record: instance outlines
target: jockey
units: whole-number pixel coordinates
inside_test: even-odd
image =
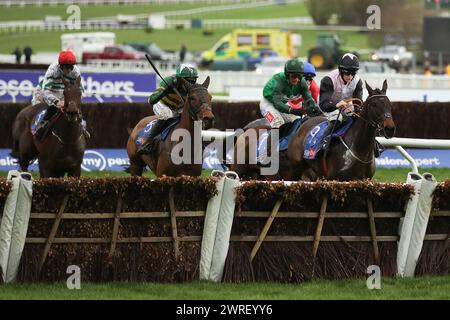
[[[173,118],[181,114],[183,110],[183,101],[186,97],[187,93],[179,78],[183,78],[192,84],[196,83],[198,76],[198,71],[192,65],[186,64],[181,64],[177,66],[175,75],[167,77],[160,83],[160,87],[148,98],[149,103],[153,105],[153,109],[154,113],[157,117],[156,121],[153,125],[148,133],[144,136],[145,142],[138,147],[137,152],[139,154],[150,154],[153,146],[152,140],[161,130],[168,119]],[[174,89],[175,87],[182,96],[182,98],[175,93]]]
[[[312,64],[311,64],[307,62],[303,62],[304,66],[304,73],[303,75],[309,88],[311,92],[312,97],[317,104],[318,100],[319,92],[320,91],[319,87],[315,81],[314,80],[315,75],[316,77],[315,68]],[[303,97],[298,100],[301,102],[304,100]]]
[[[345,53],[341,58],[339,62],[338,69],[336,69],[327,74],[321,81],[320,88],[320,97],[319,106],[322,111],[324,111],[329,121],[328,127],[325,130],[323,136],[323,144],[327,144],[326,137],[335,126],[351,115],[354,108],[351,102],[348,103],[344,100],[351,98],[357,98],[362,100],[363,90],[362,81],[358,75],[356,74],[359,69],[359,62],[357,57],[351,53]],[[343,108],[341,112],[340,112],[339,108]]]
[[[304,71],[304,67],[303,63],[296,59],[292,59],[287,61],[284,68],[284,72],[277,73],[265,84],[263,91],[263,97],[260,103],[260,109],[262,114],[267,120],[272,128],[278,128],[287,123],[292,122],[305,114],[314,112],[317,107],[313,99],[309,88],[303,76]],[[296,108],[298,102],[302,96],[306,102],[302,108]]]
[[[75,81],[80,75],[80,70],[75,64],[77,63],[74,55],[70,50],[60,52],[58,62],[55,62],[50,65],[46,72],[43,80],[38,85],[33,93],[32,104],[33,106],[41,103],[47,103],[47,109],[44,117],[37,125],[35,135],[37,139],[41,139],[44,132],[46,132],[51,118],[59,109],[63,110],[64,106],[64,98],[63,94],[64,90],[64,85],[62,81],[63,76],[66,80]]]

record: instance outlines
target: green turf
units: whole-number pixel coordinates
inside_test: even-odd
[[[408,172],[411,172],[411,169],[405,168],[398,168],[392,169],[378,168],[373,179],[378,182],[406,182]],[[450,179],[450,168],[422,168],[424,169],[419,168],[419,172],[422,174],[427,172],[432,174],[438,182],[442,182]]]
[[[118,14],[132,15],[141,14],[150,14],[165,11],[184,10],[197,8],[206,6],[204,3],[197,4],[191,3],[181,4],[157,4],[135,5],[80,5],[81,17],[82,20],[90,18],[115,16]],[[0,12],[0,21],[27,20],[38,20],[43,19],[47,16],[59,16],[63,19],[69,17],[69,15],[66,11],[68,6],[64,5],[59,5],[57,6],[25,6],[27,7],[12,6],[9,8],[2,6]]]
[[[368,290],[366,284],[366,279],[362,278],[356,279],[347,279],[331,281],[325,280],[318,280],[297,284],[263,283],[246,283],[240,284],[199,282],[171,284],[149,283],[111,283],[97,284],[81,282],[81,290],[67,290],[65,283],[43,284],[13,284],[0,286],[0,299],[136,299],[216,299],[225,300],[232,299],[277,300],[326,299],[450,299],[450,275],[446,276],[428,276],[409,279],[391,278],[381,278],[381,290]]]
[[[184,15],[168,16],[167,19],[189,19],[193,18],[210,19],[253,19],[276,18],[306,16],[310,16],[304,4],[305,3],[295,3],[291,4],[276,5],[230,10],[213,11],[209,12]],[[165,11],[178,11],[224,5],[225,4],[185,3],[179,4],[157,4],[135,5],[97,5],[79,6],[82,20],[90,18],[115,16],[119,14],[129,15],[150,14]],[[8,8],[2,7],[0,14],[0,21],[23,20],[38,20],[43,19],[47,16],[56,15],[64,19],[70,16],[66,11],[68,6],[59,5],[57,6],[34,6],[20,7],[16,6]]]

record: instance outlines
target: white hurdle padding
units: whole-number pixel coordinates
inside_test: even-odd
[[[224,181],[225,183],[225,172],[221,171],[214,170],[211,175],[220,179],[216,183],[216,187],[219,193],[212,198],[211,198],[208,203],[204,222],[204,226],[201,247],[201,254],[199,270],[199,276],[200,280],[208,280],[209,278],[210,271],[213,254],[214,244],[215,239],[220,208],[222,200]]]
[[[405,217],[401,219],[399,231],[400,239],[398,244],[397,259],[397,275],[403,277],[413,277],[418,258],[421,251],[431,209],[432,199],[432,194],[438,183],[431,174],[425,173],[423,176],[417,173],[409,172],[406,182],[414,186],[414,194],[408,202],[406,208]]]
[[[431,211],[433,197],[431,197],[437,185],[437,182],[432,174],[428,173],[424,173],[421,185],[419,197],[412,231],[410,241],[405,267],[405,271],[404,276],[409,277],[413,277],[419,256],[421,252]]]
[[[8,173],[8,178],[12,183],[12,188],[5,202],[3,214],[0,226],[0,273],[4,283],[14,282],[16,278],[21,257],[25,243],[31,208],[32,192],[32,176],[28,173],[23,173],[13,170]]]
[[[218,220],[212,260],[209,279],[214,282],[219,282],[222,280],[225,263],[228,252],[230,238],[233,220],[234,218],[235,203],[236,195],[235,190],[239,185],[239,176],[234,171],[227,171],[225,174],[225,180],[223,189],[222,200]]]

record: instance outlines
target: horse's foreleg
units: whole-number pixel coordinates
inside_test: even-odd
[[[30,160],[23,159],[21,156],[19,159],[20,170],[23,172],[27,172],[28,171],[29,161]]]
[[[67,173],[68,177],[75,177],[79,178],[81,175],[81,166],[75,166],[77,167],[72,167]]]
[[[134,158],[130,158],[130,168],[129,168],[131,176],[142,176],[144,168],[146,164],[141,160],[133,157]]]

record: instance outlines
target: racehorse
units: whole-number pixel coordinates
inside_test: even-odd
[[[12,134],[14,143],[13,148],[12,155],[19,159],[19,164],[22,171],[27,171],[31,161],[38,158],[40,175],[41,178],[56,177],[62,177],[66,174],[73,177],[80,177],[81,171],[81,164],[86,146],[86,142],[82,127],[81,100],[82,91],[80,85],[81,79],[80,77],[71,83],[63,78],[64,88],[64,111],[58,110],[51,120],[51,125],[47,136],[40,141],[34,137],[31,131],[31,125],[35,120],[36,116],[43,110],[47,108],[47,104],[43,103],[34,106],[30,105],[19,112],[13,124],[13,130]]]
[[[273,164],[262,165],[257,159],[257,154],[258,142],[262,135],[267,133],[269,130],[273,132],[275,131],[270,129],[270,125],[264,121],[266,119],[258,119],[248,124],[244,129],[245,131],[240,135],[236,139],[233,152],[233,159],[229,170],[236,172],[242,179],[251,179],[278,180],[283,179],[288,180],[292,180],[292,174],[289,160],[286,152],[279,152],[277,164],[278,168],[276,173],[268,175],[264,175],[262,171],[262,167],[268,167]],[[272,143],[269,137],[267,139],[267,156],[274,161],[274,155],[270,152]],[[279,130],[283,130],[282,126]]]
[[[375,164],[374,151],[376,134],[380,132],[387,138],[393,138],[395,131],[395,124],[393,120],[391,111],[392,107],[389,99],[386,95],[388,81],[384,80],[382,89],[373,89],[365,82],[369,95],[362,105],[362,109],[359,114],[355,114],[356,118],[353,124],[344,135],[338,139],[331,142],[327,151],[318,153],[315,159],[304,159],[305,140],[311,130],[324,121],[324,117],[311,118],[302,125],[289,144],[288,155],[295,172],[302,180],[313,181],[319,178],[330,180],[348,180],[372,178],[375,173]]]
[[[201,121],[203,130],[211,128],[214,122],[214,117],[211,106],[211,96],[207,90],[210,80],[209,75],[202,84],[191,84],[184,79],[180,78],[183,87],[187,93],[184,103],[180,120],[176,125],[171,128],[167,136],[163,141],[159,140],[155,140],[152,154],[148,155],[141,155],[137,154],[137,150],[136,141],[139,134],[156,116],[148,116],[139,121],[132,131],[127,142],[127,150],[130,161],[130,173],[134,176],[141,176],[146,165],[159,177],[163,175],[173,176],[184,175],[197,176],[201,175],[202,163],[197,163],[194,158],[197,150],[194,147],[196,143],[202,144],[202,141],[194,142],[194,121]],[[173,149],[179,142],[175,137],[183,130],[190,135],[191,140],[190,143],[190,150],[183,150],[183,152],[190,151],[190,157],[189,161],[178,164],[173,161],[172,157]],[[174,141],[171,140],[174,135]]]

